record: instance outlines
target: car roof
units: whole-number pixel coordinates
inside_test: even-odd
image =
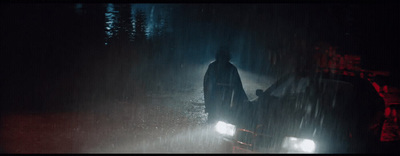
[[[374,88],[370,82],[366,79],[354,76],[343,75],[328,73],[313,73],[307,72],[309,73],[301,72],[292,72],[294,73],[285,74],[287,75],[283,76],[275,82],[268,88],[264,91],[264,94],[269,94],[272,90],[291,77],[308,77],[314,80],[321,79],[326,79],[333,80],[342,81],[350,83],[356,87],[365,90],[372,92],[376,92]],[[379,96],[377,93],[376,94]]]
[[[310,73],[299,72],[295,73],[291,73],[286,76],[293,76],[308,77],[316,79],[318,78],[327,79],[343,81],[345,81],[353,84],[354,83],[368,83],[369,85],[369,81],[366,79],[360,78],[360,77],[345,75],[329,73],[317,72],[319,73]]]

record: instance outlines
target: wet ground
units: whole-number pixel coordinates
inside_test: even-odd
[[[203,65],[193,65],[181,66],[179,73],[160,73],[165,76],[153,81],[159,83],[157,89],[147,91],[142,97],[127,101],[105,101],[90,103],[82,103],[82,105],[91,106],[86,109],[82,109],[52,113],[14,113],[2,114],[1,145],[5,153],[217,153],[221,152],[225,153],[230,151],[229,144],[224,143],[212,130],[204,125],[207,116],[204,112],[204,103],[202,85],[203,77],[208,64]],[[271,79],[249,73],[238,69],[246,92],[250,99],[255,99],[255,89],[265,89],[272,83]]]

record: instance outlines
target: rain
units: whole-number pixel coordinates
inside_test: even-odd
[[[341,104],[356,96],[355,84],[333,81],[328,78],[317,78],[315,82],[309,78],[285,77],[296,71],[324,70],[335,60],[340,69],[353,69],[345,71],[372,83],[362,90],[376,89],[378,93],[372,93],[383,98],[382,108],[391,108],[400,103],[398,74],[399,60],[399,3],[263,3],[259,4],[179,3],[8,3],[0,3],[0,19],[1,83],[2,89],[0,113],[0,153],[230,153],[235,152],[236,142],[228,141],[207,122],[209,114],[206,110],[203,84],[206,72],[221,47],[230,52],[231,56],[230,62],[237,68],[243,87],[249,101],[256,101],[266,94],[270,87],[279,84],[269,95],[280,99],[267,102],[284,101],[286,93],[308,93],[309,86],[318,85],[320,93],[331,97],[310,102],[309,94],[296,96],[291,104],[243,107],[235,116],[250,124],[262,121],[265,134],[273,142],[258,149],[265,153],[278,153],[273,148],[281,146],[283,138],[276,139],[275,136],[296,137],[285,134],[290,130],[297,131],[293,135],[316,137],[335,138],[329,130],[343,131],[342,123],[350,122],[332,115],[334,110],[346,108]],[[334,58],[327,65],[322,63],[323,57]],[[321,143],[321,152],[330,145],[327,141]],[[308,134],[298,132],[305,129],[309,130]],[[257,95],[257,90],[262,90],[262,95]],[[299,86],[291,90],[294,83]],[[341,66],[346,60],[349,65]],[[392,144],[385,144],[389,150]],[[283,131],[279,126],[286,126]],[[253,148],[252,152],[260,152]]]

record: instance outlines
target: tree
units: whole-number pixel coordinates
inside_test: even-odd
[[[118,47],[125,46],[129,46],[129,42],[132,41],[133,41],[133,33],[132,18],[130,12],[130,6],[125,4],[120,4],[122,5],[118,5],[117,9],[118,7],[119,14],[115,13],[115,17],[116,16],[114,20],[116,25],[113,29],[115,29],[115,36],[114,34],[110,42],[116,46]]]
[[[166,19],[161,14],[157,14],[155,21],[153,33],[154,37],[159,38],[165,36],[165,34],[167,30],[167,25],[168,23]]]
[[[128,41],[132,41],[133,39],[133,30],[132,19],[130,9],[131,8],[130,5],[124,4],[120,6],[120,23],[121,21],[120,29],[121,37],[125,37],[124,38],[120,38]]]
[[[135,29],[134,40],[137,41],[144,41],[146,38],[146,19],[144,11],[143,11],[139,9],[135,13]]]

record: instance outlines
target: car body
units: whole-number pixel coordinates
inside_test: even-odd
[[[368,81],[357,77],[319,73],[308,74],[306,73],[291,73],[281,78],[265,91],[257,91],[258,98],[243,106],[239,111],[240,118],[235,122],[236,126],[236,134],[231,138],[235,143],[235,149],[241,149],[241,152],[286,153],[284,152],[305,153],[362,153],[379,152],[378,145],[383,118],[384,104],[383,100]]]

